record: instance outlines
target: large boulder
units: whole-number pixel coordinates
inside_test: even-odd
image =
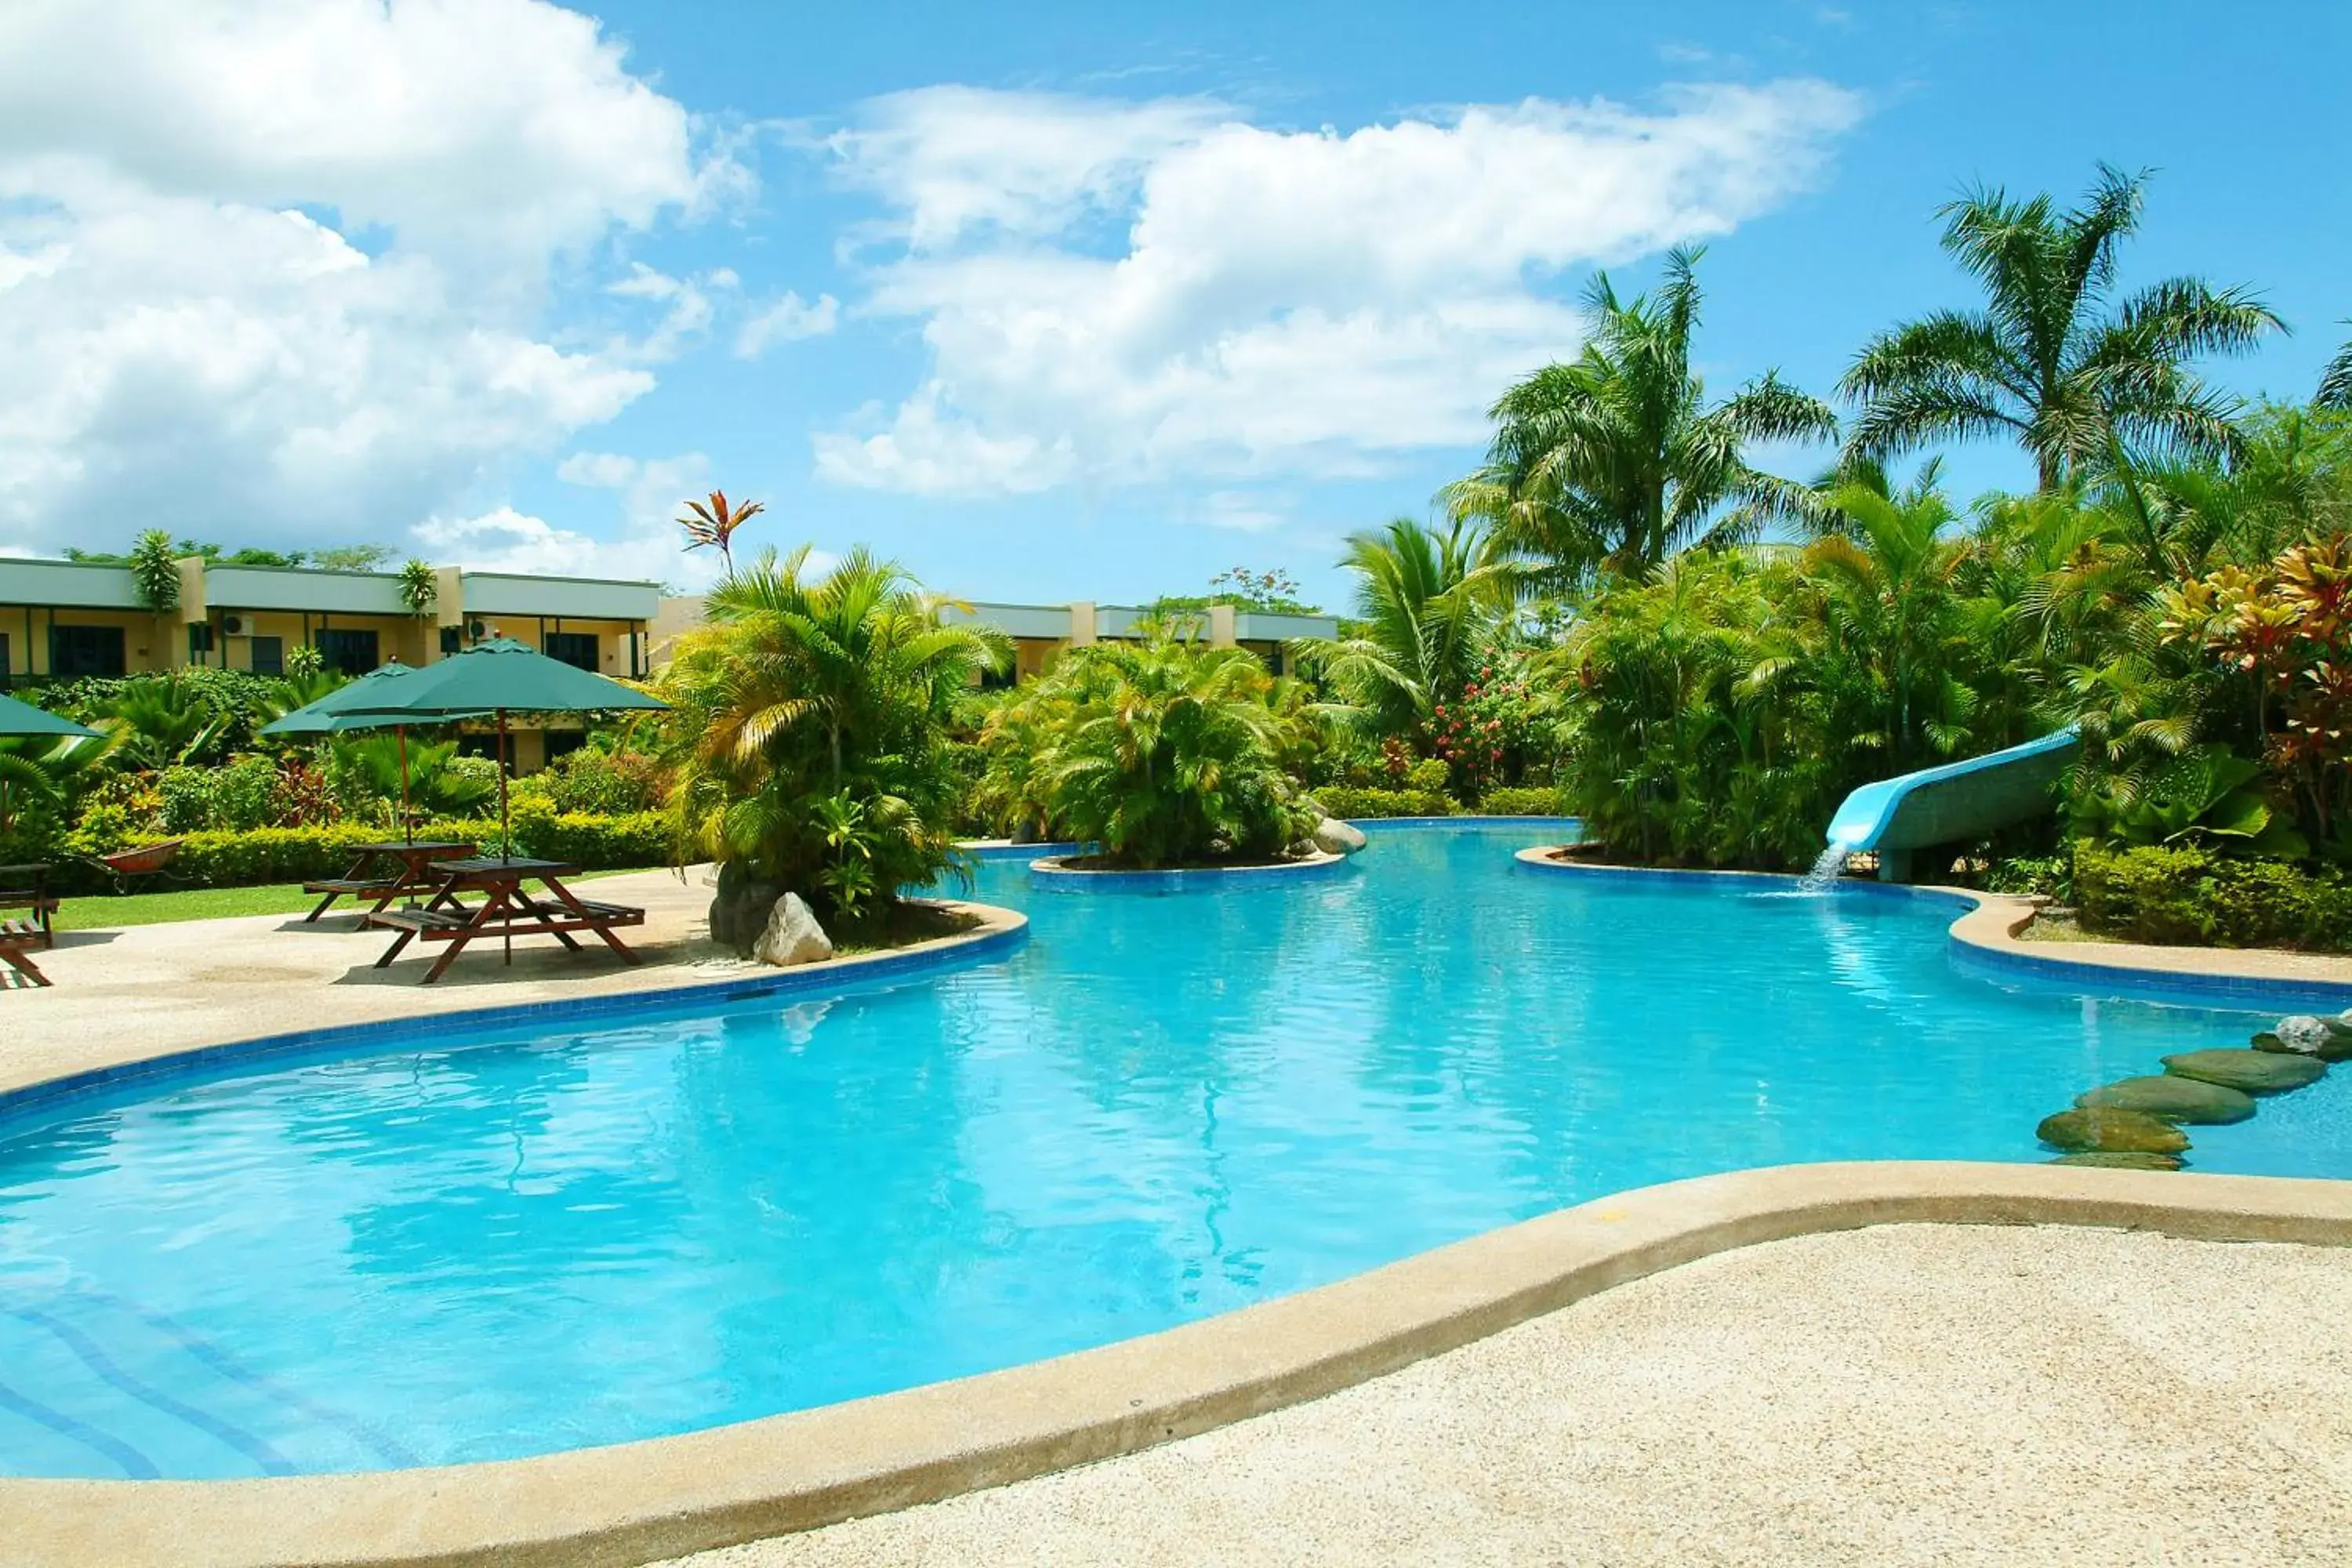
[[[2047,1162],[2051,1165],[2155,1171],[2179,1171],[2183,1163],[2175,1155],[2144,1152],[2087,1152],[2063,1155]]]
[[[2352,1059],[2352,1025],[2336,1016],[2291,1016],[2281,1019],[2273,1030],[2256,1035],[2252,1043],[2254,1049],[2272,1053],[2306,1056],[2326,1062]]]
[[[2326,1073],[2326,1066],[2313,1057],[2246,1048],[2205,1049],[2161,1058],[2168,1074],[2218,1084],[2256,1096],[2284,1092],[2313,1083]]]
[[[765,964],[789,966],[831,959],[835,947],[803,900],[796,893],[787,892],[775,900],[765,926],[753,945],[753,956]]]
[[[2171,1123],[2143,1111],[2104,1108],[2077,1108],[2046,1117],[2036,1129],[2037,1137],[2046,1144],[2067,1152],[2143,1153],[2177,1154],[2189,1148],[2189,1138]]]
[[[1328,854],[1352,855],[1365,848],[1368,841],[1366,836],[1353,825],[1339,819],[1326,816],[1318,824],[1311,837],[1316,847]]]
[[[2225,1124],[2248,1120],[2257,1110],[2253,1100],[2239,1089],[2185,1077],[2168,1074],[2130,1078],[2089,1091],[2075,1100],[2076,1107],[2140,1110],[2175,1123]]]
[[[747,956],[763,930],[772,906],[786,889],[756,875],[741,861],[730,861],[719,868],[714,896],[709,908],[709,925],[712,941]]]

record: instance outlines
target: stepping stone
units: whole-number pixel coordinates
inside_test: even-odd
[[[2075,1109],[2048,1116],[2036,1127],[2037,1137],[2043,1142],[2066,1152],[2095,1152],[2177,1154],[2189,1149],[2189,1139],[2170,1122],[2140,1110],[2103,1108]]]
[[[2285,1092],[2315,1082],[2326,1073],[2326,1064],[2310,1057],[2245,1048],[2200,1050],[2161,1058],[2168,1074],[2236,1089],[2252,1096]]]
[[[2140,1110],[2175,1123],[2227,1124],[2251,1119],[2256,1109],[2253,1100],[2239,1089],[2189,1078],[2167,1074],[2131,1078],[2088,1091],[2075,1100],[2076,1107]]]
[[[2173,1155],[2146,1152],[2087,1152],[2063,1155],[2047,1162],[2051,1165],[2156,1171],[2176,1171],[2181,1169],[2182,1162]]]
[[[2320,1017],[2310,1016],[2293,1016],[2283,1018],[2272,1030],[2256,1034],[2251,1042],[2254,1050],[2314,1057],[2326,1063],[2352,1059],[2352,1026],[2340,1017]]]

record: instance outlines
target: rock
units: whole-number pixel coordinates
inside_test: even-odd
[[[2062,1155],[2046,1163],[2053,1165],[2157,1171],[2178,1171],[2183,1163],[2174,1155],[2149,1152],[2087,1152]]]
[[[2292,1016],[2281,1019],[2273,1030],[2256,1035],[2252,1044],[2256,1050],[2309,1057],[2326,1062],[2352,1059],[2352,1026],[2338,1017]]]
[[[803,900],[796,893],[787,892],[775,900],[764,929],[753,945],[753,956],[762,963],[779,966],[789,966],[831,959],[835,951],[834,944]]]
[[[761,934],[775,901],[786,889],[754,874],[740,861],[730,861],[719,868],[716,893],[709,908],[709,924],[712,940],[746,956]]]
[[[2247,1048],[2199,1050],[2162,1058],[2168,1074],[2236,1089],[2252,1096],[2277,1093],[2306,1086],[2324,1076],[2327,1068],[2315,1058]]]
[[[2037,1137],[2047,1145],[2070,1152],[2146,1153],[2176,1154],[2189,1148],[2189,1138],[2169,1122],[2142,1111],[2118,1109],[2093,1108],[2064,1110],[2044,1119],[2036,1129]]]
[[[2076,1107],[2140,1110],[2174,1123],[2228,1124],[2250,1119],[2257,1109],[2252,1099],[2238,1089],[2190,1078],[2168,1074],[2130,1078],[2089,1091],[2075,1100]]]
[[[1367,837],[1361,831],[1347,822],[1327,816],[1320,821],[1311,837],[1315,847],[1327,854],[1352,855],[1366,848]]]

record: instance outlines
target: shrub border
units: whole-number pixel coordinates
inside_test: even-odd
[[[1030,861],[1030,882],[1034,890],[1054,894],[1129,894],[1165,895],[1212,892],[1236,888],[1251,889],[1338,875],[1347,868],[1349,857],[1318,850],[1314,855],[1282,863],[1252,866],[1190,868],[1148,870],[1101,870],[1075,868],[1064,863],[1070,857],[1054,857]]]

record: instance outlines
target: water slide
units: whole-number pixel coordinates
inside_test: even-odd
[[[1908,880],[1914,850],[1980,839],[1997,829],[2044,816],[2054,808],[2053,787],[2079,748],[2079,735],[2072,726],[2050,735],[1990,753],[1880,781],[1853,790],[1835,814],[1827,834],[1831,852],[1876,851],[1881,881]]]

